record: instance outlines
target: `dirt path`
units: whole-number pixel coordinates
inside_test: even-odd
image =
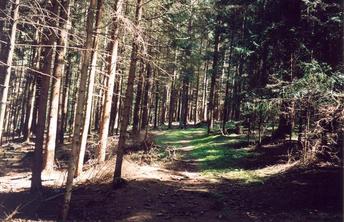
[[[122,188],[115,190],[111,190],[111,179],[113,171],[114,161],[110,160],[104,165],[89,169],[79,180],[79,185],[73,194],[70,216],[70,220],[87,221],[206,221],[320,221],[341,221],[341,194],[340,169],[333,168],[293,169],[270,178],[262,183],[246,183],[225,178],[204,176],[200,171],[200,163],[193,159],[185,157],[168,163],[153,165],[140,164],[127,160],[123,163],[124,177],[128,180],[128,184]],[[13,217],[18,220],[56,220],[61,208],[63,190],[57,186],[57,182],[61,183],[63,171],[55,174],[60,176],[43,182],[47,189],[41,197],[33,196],[28,192],[30,174],[25,165],[21,167],[11,164],[6,164],[6,172],[1,175],[0,182],[2,189],[0,193],[0,215],[10,214],[16,207],[21,206]],[[189,148],[187,140],[191,138],[185,138],[185,145],[176,152],[186,153]],[[13,171],[14,165],[18,169],[27,169],[22,171]],[[15,163],[27,161],[24,157]],[[259,160],[250,160],[253,167],[253,162]],[[25,152],[31,149],[26,147]]]

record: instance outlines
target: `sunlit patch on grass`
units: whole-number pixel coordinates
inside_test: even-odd
[[[254,170],[234,169],[226,169],[222,170],[207,170],[202,174],[205,176],[211,178],[218,178],[231,180],[246,183],[264,183],[264,177],[261,176],[257,174]]]
[[[245,183],[261,183],[263,184],[265,180],[272,176],[283,173],[284,172],[296,166],[298,162],[293,162],[295,163],[288,163],[269,166],[259,169],[253,170],[249,170],[234,168],[225,169],[217,170],[207,170],[203,172],[203,175],[210,178],[218,178],[232,180]]]
[[[254,152],[247,148],[246,139],[245,135],[240,135],[234,134],[225,136],[217,134],[212,134],[208,135],[205,128],[191,128],[184,130],[172,130],[166,131],[156,137],[156,143],[163,147],[173,147],[177,150],[184,152],[180,154],[179,159],[191,160],[197,163],[199,171],[202,175],[211,179],[226,179],[246,183],[263,183],[266,178],[273,175],[278,174],[289,168],[291,166],[285,164],[266,167],[259,169],[249,169],[245,168],[245,163],[250,158],[259,158],[260,153]]]

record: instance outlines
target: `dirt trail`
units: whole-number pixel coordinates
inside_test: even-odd
[[[174,161],[164,165],[159,164],[153,165],[139,164],[132,161],[126,160],[123,167],[123,176],[129,183],[121,189],[111,190],[111,179],[113,171],[114,160],[108,161],[103,165],[88,169],[78,180],[79,184],[73,194],[70,215],[70,220],[85,221],[206,221],[328,221],[341,221],[341,198],[339,194],[341,190],[340,173],[339,169],[326,168],[322,169],[295,169],[269,179],[262,183],[244,183],[223,178],[211,178],[203,176],[199,170],[198,163],[190,159],[184,159]],[[25,152],[30,151],[30,146],[15,149],[19,156],[24,155],[12,162],[8,161],[2,167],[2,174],[0,178],[0,217],[11,213],[16,207],[21,206],[13,218],[19,220],[56,220],[61,208],[63,190],[61,186],[65,172],[54,172],[55,177],[48,179],[49,175],[45,177],[44,184],[46,189],[42,197],[31,196],[28,191],[30,179],[30,173],[27,165],[29,157]],[[187,145],[181,150],[182,153],[187,149]]]

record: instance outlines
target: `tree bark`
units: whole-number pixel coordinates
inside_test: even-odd
[[[10,31],[10,36],[8,44],[8,51],[7,51],[5,67],[6,67],[5,71],[4,78],[2,85],[2,91],[0,101],[0,144],[1,144],[4,125],[4,120],[6,109],[9,86],[11,75],[13,55],[14,53],[16,34],[17,26],[19,15],[19,5],[20,1],[19,0],[15,0],[15,1],[12,5],[12,11],[11,15],[13,23],[12,23]],[[4,64],[0,64],[1,67]],[[2,60],[1,63],[3,63]]]
[[[181,106],[181,111],[179,123],[179,127],[182,128],[186,128],[187,126],[187,120],[189,108],[189,103],[188,105],[189,100],[189,96],[190,80],[192,77],[193,73],[191,61],[192,61],[191,55],[192,57],[192,45],[191,40],[190,40],[187,45],[186,49],[185,50],[185,58],[187,61],[184,67],[182,78],[182,85]],[[193,25],[192,17],[190,17],[188,23],[188,31],[187,31],[190,37],[192,34],[192,23]]]
[[[115,80],[114,93],[112,105],[111,111],[110,128],[111,135],[115,134],[114,133],[114,129],[116,128],[117,130],[118,126],[118,118],[120,103],[121,100],[122,78],[120,74],[118,77],[119,78]]]
[[[58,141],[59,145],[64,143],[64,138],[66,129],[68,124],[67,125],[68,109],[68,98],[70,95],[70,90],[69,86],[71,85],[71,81],[72,73],[71,68],[72,70],[71,54],[69,54],[68,57],[68,63],[67,70],[65,76],[64,82],[63,83],[62,92],[60,100],[61,100],[60,117],[58,125]]]
[[[109,132],[109,128],[111,109],[113,93],[114,84],[116,75],[117,62],[118,46],[119,41],[118,37],[119,31],[119,17],[122,12],[122,6],[123,0],[117,0],[114,7],[116,14],[113,19],[113,26],[112,35],[109,48],[111,52],[108,61],[108,75],[109,73],[107,88],[105,95],[105,101],[102,118],[100,130],[100,142],[98,147],[97,154],[98,162],[102,162],[105,160],[107,141],[108,136]]]
[[[177,69],[177,56],[178,52],[176,47],[174,54],[174,58],[173,73],[172,81],[171,86],[170,102],[169,109],[168,128],[171,129],[172,127],[172,123],[174,119],[175,108],[176,100],[176,92],[177,94],[176,87]]]
[[[149,112],[148,114],[149,106],[150,95],[151,83],[152,69],[150,63],[147,63],[146,65],[147,73],[145,81],[145,85],[143,101],[142,106],[142,123],[141,127],[142,129],[146,129],[148,127],[149,119]]]
[[[204,72],[203,86],[202,103],[202,115],[203,121],[206,121],[207,119],[207,96],[208,82],[208,78],[207,74],[208,70],[208,61],[206,61]]]
[[[199,117],[198,106],[198,100],[200,80],[200,68],[199,68],[197,73],[196,86],[195,94],[194,98],[195,100],[194,117],[194,125],[196,125],[198,121]]]
[[[133,38],[131,57],[129,72],[126,92],[124,102],[122,109],[120,133],[116,160],[114,176],[113,183],[114,188],[122,184],[121,174],[123,157],[124,155],[124,147],[126,139],[127,129],[129,121],[129,113],[130,113],[133,96],[133,86],[135,78],[137,58],[138,51],[139,45],[138,46],[139,37],[138,33],[135,33],[134,40]],[[136,7],[135,22],[135,26],[138,30],[142,14],[142,0],[137,0]]]
[[[208,134],[213,130],[214,124],[214,102],[215,98],[214,98],[216,82],[217,82],[218,68],[219,56],[220,36],[219,24],[216,25],[215,32],[214,50],[213,61],[213,67],[211,79],[211,83],[209,95],[208,107],[207,114]]]
[[[45,39],[43,36],[43,45],[47,45],[50,47],[45,47],[42,54],[43,56],[41,63],[42,63],[40,72],[44,73],[46,75],[41,75],[37,77],[37,85],[38,95],[37,102],[38,112],[37,116],[36,137],[34,154],[32,174],[31,187],[31,192],[40,192],[42,188],[41,175],[43,164],[43,155],[44,135],[46,120],[47,103],[49,90],[51,69],[52,64],[53,60],[53,47],[56,37],[53,33],[48,30],[45,30]],[[58,9],[58,5],[54,1],[51,6],[47,6],[50,12],[50,19],[53,19],[54,15],[56,15]],[[53,21],[51,20],[50,24],[53,24]]]
[[[51,94],[50,109],[49,111],[50,115],[48,120],[49,122],[49,126],[48,130],[47,137],[46,149],[44,155],[44,170],[52,170],[54,166],[54,162],[56,142],[57,128],[59,108],[59,104],[61,84],[62,79],[64,71],[64,67],[66,51],[68,36],[68,32],[70,8],[69,6],[70,2],[69,0],[64,0],[60,12],[60,35],[57,41],[57,45],[60,46],[56,48],[55,61],[53,72],[53,76],[51,88]],[[56,4],[60,3],[56,0],[55,0]]]
[[[85,117],[84,113],[84,109],[86,100],[86,88],[87,82],[88,70],[91,60],[92,55],[92,51],[94,48],[93,28],[93,24],[95,19],[94,12],[96,9],[96,0],[90,0],[88,14],[87,12],[86,33],[86,40],[83,53],[82,65],[81,69],[80,80],[80,86],[78,92],[78,98],[75,119],[73,138],[72,145],[72,152],[68,167],[68,174],[67,178],[66,187],[62,212],[62,218],[64,221],[67,219],[71,197],[72,192],[73,180],[76,170],[76,165],[81,143],[81,136],[83,121]]]
[[[228,67],[226,79],[226,83],[225,94],[223,112],[223,117],[222,130],[225,134],[226,128],[226,124],[228,120],[229,113],[230,97],[230,86],[231,68],[232,51],[233,47],[233,37],[231,37],[230,48],[228,60]]]
[[[79,176],[81,174],[83,166],[85,153],[86,149],[88,134],[89,134],[90,122],[92,111],[93,94],[95,81],[96,69],[97,60],[98,52],[97,53],[99,43],[99,39],[98,31],[103,12],[103,6],[104,0],[98,0],[94,31],[96,32],[93,39],[92,51],[91,62],[91,69],[89,77],[88,88],[86,103],[85,116],[83,120],[83,123],[81,141],[78,156],[76,169],[75,176]]]
[[[0,39],[3,43],[9,42],[8,41],[7,36],[5,30],[5,21],[7,20],[6,18],[8,15],[6,13],[8,5],[9,0],[4,0],[0,1]],[[0,59],[1,61],[7,59],[5,58],[8,50],[7,49],[6,45],[3,45],[1,42],[0,45]],[[0,65],[0,70],[2,70],[1,66]],[[2,80],[1,77],[0,79]]]
[[[160,121],[160,125],[164,125],[165,124],[166,116],[166,103],[167,99],[168,87],[169,86],[165,85],[163,87],[163,96],[161,102],[161,110],[160,117],[161,115]]]
[[[154,129],[156,129],[158,124],[158,118],[159,114],[158,116],[159,99],[159,83],[157,80],[155,83],[155,94],[154,98],[155,102],[154,105],[154,120],[153,125]],[[154,76],[153,79],[156,79],[157,78],[155,73],[157,72],[154,72]]]
[[[142,96],[142,90],[144,78],[144,64],[142,59],[141,61],[141,68],[137,85],[137,90],[135,102],[133,117],[133,133],[136,133],[141,130],[140,129],[139,123],[140,119],[140,111]]]
[[[32,123],[34,106],[35,101],[36,89],[36,78],[32,76],[31,76],[29,80],[30,81],[30,85],[29,87],[27,104],[24,123],[23,130],[23,140],[24,142],[28,142],[30,137]]]
[[[180,116],[179,127],[183,129],[186,128],[187,124],[188,106],[188,97],[189,85],[188,74],[186,73],[184,73],[182,83],[181,101],[181,107]]]

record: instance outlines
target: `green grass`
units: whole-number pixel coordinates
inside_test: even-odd
[[[261,182],[260,177],[257,176],[253,170],[245,170],[244,165],[246,159],[258,154],[250,152],[246,149],[242,149],[247,145],[245,135],[241,135],[241,136],[233,134],[228,136],[218,135],[220,134],[212,135],[208,135],[205,128],[189,128],[184,130],[178,129],[163,131],[155,138],[155,142],[162,147],[175,147],[177,150],[183,148],[186,150],[181,153],[180,159],[190,159],[198,163],[199,169],[203,175],[211,177],[220,177],[247,182]]]

